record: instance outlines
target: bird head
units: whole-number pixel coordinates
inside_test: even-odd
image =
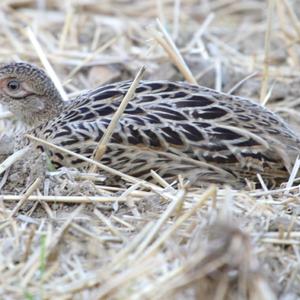
[[[60,95],[49,76],[41,69],[31,64],[22,62],[15,62],[0,66],[0,103],[6,107],[28,126],[35,127],[57,115],[60,110],[63,101]]]

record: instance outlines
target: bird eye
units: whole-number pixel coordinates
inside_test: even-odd
[[[17,80],[10,80],[7,84],[8,89],[12,90],[10,91],[15,91],[19,89],[20,85],[20,82]]]

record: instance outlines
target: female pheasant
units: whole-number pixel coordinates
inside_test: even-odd
[[[135,93],[115,129],[101,162],[127,174],[147,179],[150,170],[154,170],[168,180],[181,174],[196,184],[201,185],[212,182],[221,184],[225,183],[237,186],[245,183],[245,179],[256,181],[258,172],[269,185],[286,180],[300,149],[300,138],[276,114],[250,100],[218,92],[211,89],[182,82],[156,81],[141,81]],[[42,69],[28,63],[19,62],[5,65],[0,68],[0,102],[30,127],[34,135],[87,157],[91,156],[131,83],[128,81],[111,84],[89,91],[70,101],[64,102],[50,79]],[[48,153],[55,166],[84,166],[82,160],[38,146],[37,147]]]

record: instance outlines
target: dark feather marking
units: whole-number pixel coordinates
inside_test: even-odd
[[[78,112],[76,110],[72,110],[70,111],[63,117],[67,119],[72,118],[78,116]]]
[[[45,136],[51,135],[53,131],[53,128],[49,129],[51,128],[49,128],[45,130],[44,133]],[[44,127],[40,127],[38,128],[42,128]]]
[[[81,149],[77,147],[78,148],[72,148],[72,151],[76,153],[80,153],[81,151]]]
[[[100,139],[101,139],[103,135],[103,132],[99,127],[97,131],[97,136],[96,141],[100,141]]]
[[[147,114],[146,117],[150,124],[160,124],[161,122],[161,121],[157,116],[149,114]]]
[[[115,157],[120,156],[124,153],[124,149],[120,149],[114,152],[113,153]],[[107,153],[110,153],[111,149],[109,147],[107,150]]]
[[[214,143],[208,142],[210,143],[204,144],[201,145],[201,149],[209,151],[228,151],[228,150],[227,146],[222,143]]]
[[[172,98],[172,94],[171,94],[167,92],[162,92],[160,93],[159,94],[159,98],[164,99],[171,99]],[[164,104],[163,102],[162,104]]]
[[[83,163],[85,161],[81,159],[75,159],[77,160],[72,160],[71,163],[72,164],[74,165]]]
[[[145,112],[142,108],[138,107],[127,107],[124,112],[130,114],[144,114]]]
[[[136,177],[140,177],[146,175],[149,171],[149,169],[146,169],[137,171],[131,170],[133,171],[132,175]],[[148,180],[150,179],[147,179],[148,177],[145,179]]]
[[[75,100],[73,101],[68,102],[68,106],[72,108],[76,108],[79,106],[77,105],[83,106],[90,105],[90,104],[93,99],[89,98],[84,98],[83,100],[80,96],[80,98],[73,99]]]
[[[134,91],[137,93],[141,93],[144,92],[148,90],[145,86],[141,86],[137,87],[138,88]]]
[[[162,118],[170,120],[179,121],[186,120],[186,118],[182,117],[178,117],[178,115],[176,114],[170,114],[162,113],[158,112],[157,115]]]
[[[226,155],[226,157],[219,156],[213,157],[211,156],[204,159],[208,162],[217,163],[215,164],[220,164],[225,163],[223,164],[230,163],[235,163],[237,162],[237,158],[233,155],[235,154],[229,154],[231,155]]]
[[[98,116],[103,116],[110,115],[115,112],[115,109],[114,109],[110,106],[102,104],[98,105],[93,105],[92,108],[97,112]]]
[[[71,128],[68,126],[64,126],[59,130],[61,131],[59,131],[55,134],[54,139],[60,137],[66,136],[70,136],[72,133]]]
[[[248,139],[248,140],[236,143],[234,143],[235,146],[244,147],[248,147],[260,145],[258,142],[251,138]]]
[[[89,108],[87,107],[82,106],[84,107],[79,107],[79,112],[83,114],[88,112],[89,110]]]
[[[82,130],[88,131],[88,128],[87,128],[85,123],[83,122],[82,122],[78,124],[77,127]]]
[[[138,98],[138,101],[141,103],[153,102],[154,101],[157,99],[155,96],[147,95],[144,96],[144,95],[140,98]]]
[[[238,115],[237,118],[242,121],[247,122],[251,121],[251,118],[249,116],[243,115]]]
[[[43,146],[39,145],[36,147],[39,151],[44,152],[45,151]]]
[[[110,118],[103,118],[101,121],[101,123],[105,125],[106,128],[109,124],[111,120]]]
[[[276,118],[272,116],[273,117],[269,117],[269,121],[272,123],[277,125],[278,124],[279,124],[278,118],[277,120]]]
[[[80,131],[78,131],[78,135],[80,135],[84,140],[85,141],[92,139],[91,138],[91,137],[88,133],[84,133]]]
[[[101,163],[108,165],[112,163],[112,159],[108,157],[105,157],[101,159]]]
[[[192,114],[194,118],[212,119],[215,119],[220,118],[226,115],[227,113],[226,111],[220,108],[216,107],[210,107],[212,108],[207,108],[202,111],[198,111],[196,109]]]
[[[90,112],[85,115],[84,116],[84,120],[94,119],[96,117],[95,113]]]
[[[128,163],[129,162],[129,158],[127,157],[121,157],[118,159],[118,163],[121,163],[119,162],[124,163]]]
[[[120,91],[116,90],[107,90],[99,93],[95,93],[92,95],[94,99],[94,101],[102,100],[105,99],[114,97],[118,96],[122,96],[124,93]]]
[[[223,140],[233,140],[238,139],[242,137],[244,137],[243,136],[237,133],[225,128],[220,127],[216,127],[215,129],[214,127],[214,133],[212,135],[217,137]]]
[[[200,96],[196,98],[192,97],[188,99],[176,102],[176,106],[180,108],[195,107],[202,107],[210,105],[214,102],[204,97],[200,97]]]
[[[58,169],[62,167],[62,166],[63,165],[58,162],[51,160],[51,164],[57,169]]]
[[[138,144],[142,144],[144,143],[142,135],[140,134],[138,130],[134,129],[132,125],[128,126],[129,131],[130,129],[131,136],[128,136],[128,141],[130,144],[134,144],[134,145]]]
[[[131,163],[134,164],[147,164],[147,162],[145,160],[141,159],[134,159],[134,161],[133,159]]]
[[[175,84],[168,84],[166,90],[165,88],[164,92],[172,92],[177,90],[180,88]]]
[[[268,128],[267,131],[268,133],[278,135],[280,134],[280,131],[276,129],[272,128]]]
[[[78,138],[73,136],[70,137],[66,140],[60,143],[61,146],[67,146],[72,145],[78,142]]]
[[[268,127],[272,125],[266,120],[260,120],[256,122],[258,123],[257,124],[261,126],[267,126]]]
[[[91,148],[86,148],[83,153],[83,154],[88,156],[89,157],[92,155],[95,149]]]
[[[153,110],[157,111],[157,115],[158,115],[164,118],[172,120],[178,120],[178,121],[182,120],[186,120],[186,117],[177,111],[172,109],[159,106],[160,107],[156,107],[152,108]]]
[[[233,112],[237,114],[244,113],[245,113],[245,109],[235,107],[235,108],[232,109]]]
[[[64,158],[64,157],[61,153],[57,152],[56,154],[55,152],[55,156],[56,156],[61,160],[65,159]]]
[[[77,114],[70,118],[68,118],[68,122],[74,122],[82,120],[86,117],[86,115],[78,114],[77,112]]]
[[[252,130],[256,129],[256,126],[250,123],[246,123],[248,124],[243,124],[242,127],[248,129],[252,129]]]
[[[211,127],[211,124],[203,122],[193,122],[193,124],[200,128],[206,128]]]
[[[177,145],[183,145],[183,143],[178,133],[170,128],[168,127],[163,127],[165,128],[161,128],[161,129],[164,133],[161,134],[165,137],[166,141],[172,144]]]
[[[172,96],[172,98],[183,98],[187,96],[188,94],[185,92],[179,91],[181,92],[177,92],[173,94],[171,94]]]
[[[162,89],[164,85],[160,83],[155,82],[151,82],[147,84],[148,87],[149,85],[151,89],[154,90],[158,90]]]
[[[187,137],[189,140],[194,141],[199,141],[203,140],[203,136],[200,131],[196,129],[197,128],[193,126],[188,124],[180,124],[181,127],[185,130],[184,133]]]
[[[119,144],[123,143],[123,140],[119,134],[120,133],[115,133],[117,132],[113,133],[112,138],[112,142],[115,143],[119,143]],[[101,136],[102,138],[103,133]]]
[[[143,126],[145,126],[145,124],[144,120],[138,117],[134,116],[126,116],[126,119],[129,119],[135,121],[136,124]]]
[[[144,130],[144,133],[150,138],[149,142],[150,140],[150,146],[156,147],[160,147],[161,145],[159,139],[155,133],[150,130],[146,129],[148,130]]]

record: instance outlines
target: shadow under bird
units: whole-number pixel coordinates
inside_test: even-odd
[[[268,185],[274,185],[287,180],[300,148],[300,141],[298,137],[281,118],[266,108],[248,99],[221,93],[211,89],[182,82],[156,81],[141,81],[135,93],[117,124],[101,162],[115,169],[136,177],[148,178],[150,170],[154,170],[167,180],[173,180],[179,173],[189,179],[196,185],[205,185],[211,182],[239,186],[245,184],[245,179],[256,182],[258,172]],[[33,135],[85,156],[91,157],[97,144],[103,135],[112,117],[132,82],[127,81],[106,85],[83,93],[75,99],[64,102],[51,80],[42,69],[28,63],[20,62],[0,66],[0,102],[25,123]],[[74,157],[37,145],[33,145],[38,149],[46,151],[55,167],[65,166],[86,167],[84,162]],[[17,142],[19,146],[24,144],[24,138],[20,137]]]

